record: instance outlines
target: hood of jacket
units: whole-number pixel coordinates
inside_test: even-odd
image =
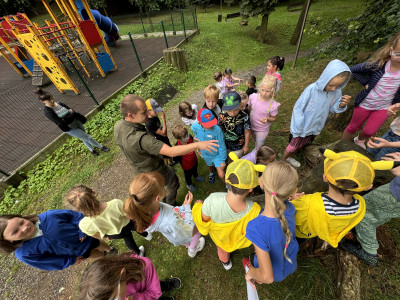
[[[349,67],[343,62],[337,59],[335,59],[328,63],[324,70],[317,81],[315,83],[317,90],[322,91],[323,91],[330,80],[339,74],[346,71],[350,73],[347,79],[338,89],[343,89],[347,84],[350,79],[350,74],[351,72]]]

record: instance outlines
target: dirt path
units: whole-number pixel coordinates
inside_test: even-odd
[[[62,271],[53,271],[51,272],[38,270],[21,263],[11,255],[0,260],[0,292],[3,296],[3,299],[67,299],[76,299],[77,286],[79,282],[80,275],[86,266],[86,262]],[[128,188],[132,178],[132,168],[126,160],[123,154],[119,153],[110,167],[103,172],[89,184],[94,189],[98,192],[102,199],[100,200],[109,200],[115,198],[124,199],[127,195]],[[238,72],[235,75],[241,78],[246,78],[250,75],[260,76],[266,72],[266,63],[255,67],[249,70]],[[180,118],[177,104],[167,110],[167,125],[170,129]],[[192,93],[186,101],[196,104],[200,109],[204,103],[203,94],[203,90],[199,90]],[[311,54],[312,50],[300,51],[299,57],[303,57]],[[288,68],[289,62],[293,60],[294,54],[285,56]],[[169,134],[172,139],[171,130]]]

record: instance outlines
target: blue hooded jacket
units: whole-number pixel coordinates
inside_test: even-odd
[[[319,135],[325,124],[329,113],[343,113],[348,107],[339,108],[342,96],[342,90],[347,84],[350,78],[350,75],[348,78],[343,84],[334,91],[327,92],[324,90],[329,81],[334,77],[340,73],[346,71],[350,72],[350,68],[343,62],[337,59],[330,62],[326,67],[318,80],[307,87],[300,96],[293,109],[291,121],[290,131],[293,137],[303,137],[313,135]]]

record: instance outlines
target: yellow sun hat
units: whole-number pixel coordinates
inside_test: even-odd
[[[265,165],[255,165],[251,162],[243,159],[239,159],[235,153],[231,152],[229,155],[233,162],[228,165],[225,177],[226,183],[238,188],[243,189],[251,189],[259,185],[258,176],[260,171],[262,173],[265,169]],[[238,183],[234,184],[229,181],[228,178],[231,174],[235,174],[238,179]]]
[[[367,157],[355,151],[349,151],[336,153],[328,149],[323,149],[319,149],[326,158],[324,162],[324,173],[328,180],[332,185],[340,187],[337,183],[337,180],[341,180],[345,179],[354,181],[359,187],[352,189],[347,189],[350,191],[360,192],[369,188],[373,183],[375,176],[375,170],[390,170],[396,165],[394,161],[379,161],[373,162]]]

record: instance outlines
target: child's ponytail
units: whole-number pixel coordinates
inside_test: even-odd
[[[297,172],[289,163],[281,161],[273,162],[267,165],[261,178],[262,186],[266,194],[271,195],[271,202],[265,204],[271,206],[275,214],[279,220],[286,238],[284,253],[285,258],[291,263],[292,263],[291,259],[287,255],[287,248],[292,239],[292,235],[289,229],[287,220],[284,215],[285,207],[284,201],[290,197],[296,190],[298,182],[298,176]]]
[[[100,214],[100,201],[96,198],[97,194],[90,188],[83,185],[77,185],[69,190],[64,199],[78,211],[89,217],[95,217]]]
[[[278,56],[274,56],[268,59],[268,61],[270,61],[272,65],[276,65],[277,67],[277,69],[282,70],[284,67],[285,62],[285,58],[283,57]]]
[[[150,212],[150,207],[158,195],[161,199],[165,196],[164,185],[164,180],[162,174],[155,172],[149,172],[147,173],[142,173],[134,179],[130,185],[129,190],[130,195],[124,202],[123,209],[127,217],[135,221],[138,232],[142,232],[151,225],[152,216]]]

